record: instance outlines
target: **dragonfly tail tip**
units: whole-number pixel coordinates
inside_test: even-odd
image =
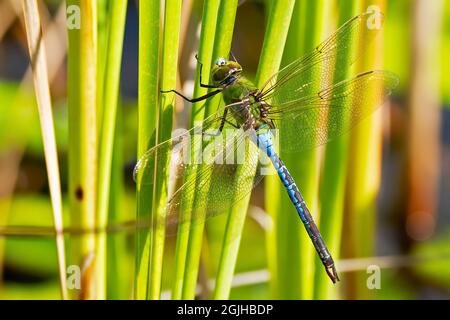
[[[334,265],[332,265],[330,266],[325,268],[328,275],[331,280],[332,280],[333,284],[334,284],[341,280],[340,279],[338,275],[337,271]]]

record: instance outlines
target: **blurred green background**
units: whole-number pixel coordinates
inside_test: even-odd
[[[358,197],[358,172],[361,167],[351,153],[359,149],[349,148],[349,156],[342,165],[347,167],[345,177],[341,182],[343,207],[337,259],[342,281],[334,287],[322,283],[314,269],[320,262],[292,243],[300,239],[290,232],[290,224],[300,223],[293,209],[288,212],[281,206],[275,215],[269,208],[279,195],[269,189],[273,181],[264,181],[253,190],[229,296],[234,299],[303,298],[380,299],[450,299],[450,198],[450,77],[446,74],[450,67],[450,1],[395,0],[375,2],[384,8],[385,18],[382,45],[377,47],[377,67],[397,73],[401,84],[378,115],[381,120],[382,150],[371,150],[375,167],[367,166],[362,179],[375,185],[376,197],[367,205],[369,213],[356,209],[364,199]],[[57,252],[53,231],[53,219],[38,111],[30,71],[25,27],[19,0],[0,0],[0,299],[60,299]],[[136,190],[132,175],[137,153],[138,121],[138,0],[128,2],[121,68],[119,104],[112,177],[108,224],[116,227],[107,236],[108,248],[107,299],[129,299],[134,296],[136,247],[135,230],[128,222],[136,220]],[[69,113],[67,103],[67,37],[64,18],[65,5],[62,1],[39,1],[44,34],[51,34],[46,40],[51,93],[62,189],[66,252],[70,252],[75,239],[83,236],[71,224],[68,194]],[[268,19],[273,3],[269,1],[240,1],[234,25],[232,50],[251,80],[256,74]],[[191,95],[195,76],[194,54],[198,50],[203,1],[191,0],[182,2],[178,79],[178,88]],[[226,222],[226,215],[208,220],[200,258],[198,299],[210,297],[221,254],[223,226]],[[334,11],[354,0],[322,0],[327,9],[314,9],[322,31],[315,28],[314,46],[335,30],[342,18]],[[174,267],[175,237],[167,237],[162,280],[162,298],[169,298]],[[174,111],[174,127],[187,127],[189,123],[190,105],[177,101]],[[298,0],[290,23],[296,23],[308,15],[312,0]],[[370,289],[367,284],[370,264],[381,269],[381,288]],[[292,55],[287,53],[299,41],[290,29],[282,64],[286,64]],[[99,10],[99,26],[110,23],[111,17]],[[268,228],[275,228],[282,239],[272,236]],[[286,221],[277,220],[277,214],[287,215]],[[356,15],[359,8],[351,8]],[[349,12],[340,16],[353,16]],[[300,274],[309,270],[306,277]]]

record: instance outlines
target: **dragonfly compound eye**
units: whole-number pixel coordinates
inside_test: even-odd
[[[218,66],[224,66],[226,63],[227,62],[225,58],[221,57],[217,59],[215,63]]]
[[[217,67],[213,70],[212,75],[213,80],[215,83],[219,83],[225,80],[229,73],[229,68],[225,66],[226,67],[222,66],[221,67]]]

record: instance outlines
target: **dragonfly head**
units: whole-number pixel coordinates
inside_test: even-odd
[[[218,58],[215,62],[212,68],[211,73],[212,80],[214,84],[219,87],[224,87],[232,83],[237,80],[240,75],[242,71],[241,65],[235,61],[231,61],[224,58]]]

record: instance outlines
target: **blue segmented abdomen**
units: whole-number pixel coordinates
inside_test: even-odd
[[[297,211],[300,218],[303,223],[306,230],[313,243],[316,250],[325,266],[329,266],[334,264],[333,260],[326,247],[326,246],[318,229],[293,178],[284,164],[277,154],[273,145],[272,134],[270,130],[259,130],[257,133],[257,141],[259,148],[265,152],[270,159],[276,170],[283,184],[287,191],[289,196]]]

